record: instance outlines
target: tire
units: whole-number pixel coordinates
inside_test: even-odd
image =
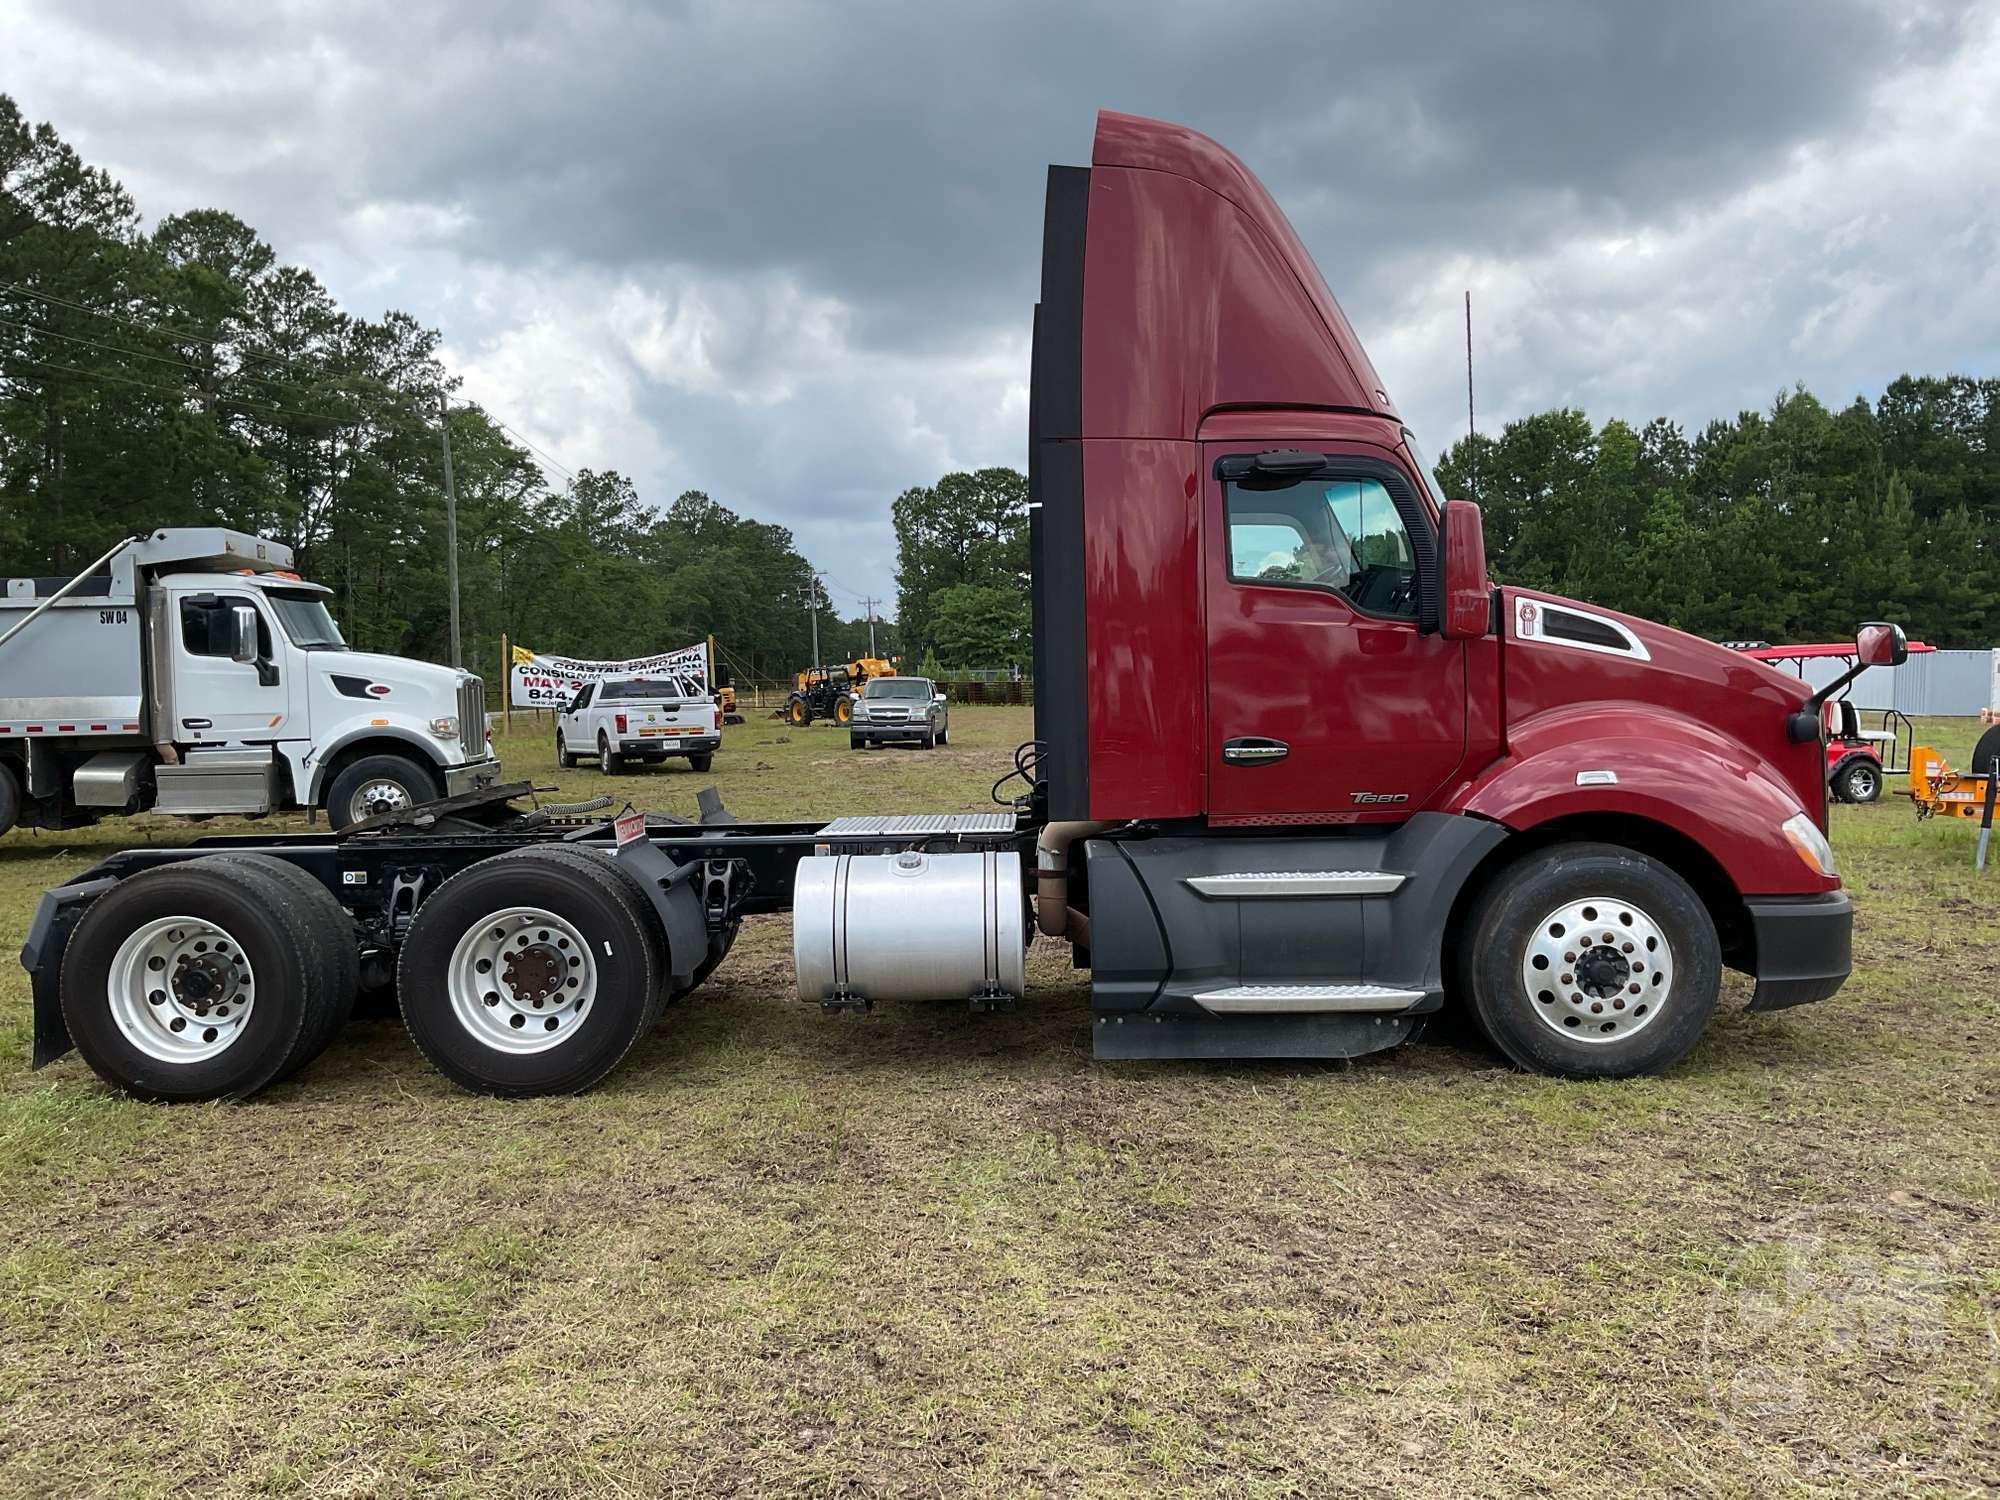
[[[556,758],[559,768],[570,769],[575,767],[578,759],[568,751],[564,735],[562,731],[558,728],[555,739]]]
[[[441,792],[432,768],[409,757],[390,753],[365,756],[350,763],[335,776],[323,798],[330,824],[337,830],[379,813],[414,806],[437,798]]]
[[[785,719],[792,727],[801,728],[809,726],[813,717],[811,707],[802,695],[795,693],[788,698],[785,708]]]
[[[948,725],[938,731],[937,743],[942,746],[949,746],[950,742],[949,737]]]
[[[0,837],[12,830],[18,821],[21,809],[21,792],[19,780],[11,766],[0,762]]]
[[[850,749],[856,751],[866,750],[869,742],[862,736],[850,734]]]
[[[81,918],[66,951],[59,984],[63,1016],[79,1052],[99,1076],[130,1095],[159,1102],[248,1098],[311,1058],[331,1032],[338,980],[323,968],[319,919],[294,882],[276,877],[262,862],[201,858],[132,875],[99,898]],[[188,976],[152,991],[145,974],[184,972]]]
[[[530,848],[485,859],[451,878],[421,907],[402,947],[397,984],[405,1023],[419,1048],[449,1079],[474,1092],[510,1097],[579,1093],[611,1072],[657,1019],[662,1005],[656,921],[626,872],[582,850]],[[527,960],[516,973],[512,959]]]
[[[1643,854],[1607,844],[1571,843],[1532,852],[1499,872],[1475,901],[1460,951],[1460,981],[1478,1023],[1500,1052],[1522,1069],[1568,1078],[1618,1078],[1666,1071],[1690,1052],[1715,1012],[1720,982],[1720,951],[1713,921],[1696,893],[1672,870]],[[1584,928],[1614,938],[1583,951],[1565,946]],[[1588,977],[1577,958],[1590,957]]]
[[[1879,763],[1869,756],[1855,756],[1841,766],[1833,778],[1832,791],[1840,800],[1855,804],[1868,804],[1878,800],[1882,789],[1882,775]]]
[[[853,700],[843,695],[835,701],[832,717],[836,725],[844,727],[851,723],[853,715]]]
[[[625,888],[632,912],[646,934],[655,978],[655,986],[646,1023],[648,1028],[657,1024],[668,1001],[671,976],[666,936],[641,878],[619,861],[576,848],[555,846],[542,848],[544,857],[584,863],[588,871],[607,871]]]
[[[323,978],[325,993],[318,1036],[303,1040],[300,1049],[276,1077],[278,1082],[307,1066],[341,1033],[353,1016],[359,990],[359,952],[353,920],[323,883],[295,865],[269,855],[229,852],[208,857],[212,860],[262,872],[291,891],[298,907],[300,946],[313,970]]]
[[[598,766],[601,774],[608,776],[621,774],[624,768],[624,757],[611,749],[609,738],[601,731],[598,738]]]
[[[703,753],[688,756],[690,768],[697,773],[707,773],[711,770],[713,762],[713,753]]]
[[[1996,725],[1985,730],[1975,745],[1970,764],[1970,771],[1976,775],[2000,775],[2000,725]]]
[[[920,742],[922,748],[928,750],[936,748],[938,741],[935,731],[926,731]]]

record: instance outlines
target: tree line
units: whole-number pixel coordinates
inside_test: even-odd
[[[1616,419],[1598,427],[1573,408],[1543,412],[1455,444],[1437,470],[1447,495],[1480,500],[1492,570],[1503,581],[1543,588],[1673,625],[1711,639],[1787,642],[1850,639],[1858,622],[1887,618],[1939,648],[1988,647],[2000,641],[2000,380],[1903,375],[1872,404],[1859,397],[1835,412],[1802,386],[1780,395],[1769,409],[1712,421],[1691,440],[1677,423],[1658,418],[1637,430]]]
[[[121,185],[0,94],[0,575],[67,576],[124,537],[171,525],[222,524],[278,538],[294,548],[300,572],[335,589],[334,610],[353,645],[442,661],[449,652],[442,427],[448,422],[459,515],[462,628],[467,666],[497,678],[502,633],[536,650],[613,659],[676,647],[714,633],[737,677],[781,681],[809,660],[813,604],[828,659],[867,646],[866,622],[842,618],[786,528],[742,516],[698,490],[656,508],[619,472],[562,469],[558,485],[496,414],[452,397],[459,383],[441,365],[439,332],[398,311],[373,320],[343,311],[309,269],[282,263],[250,225],[219,209],[173,213],[147,228]]]

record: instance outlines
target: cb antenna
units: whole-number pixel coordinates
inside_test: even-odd
[[[1472,498],[1476,502],[1478,497],[1477,476],[1476,428],[1474,418],[1473,358],[1472,353],[1472,320],[1470,292],[1468,288],[1464,294],[1467,382],[1468,439],[1468,461]]]

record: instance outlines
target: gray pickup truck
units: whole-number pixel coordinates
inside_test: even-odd
[[[930,679],[898,675],[871,679],[854,701],[850,729],[850,747],[857,750],[888,742],[916,742],[926,749],[949,743],[949,706],[944,692]]]

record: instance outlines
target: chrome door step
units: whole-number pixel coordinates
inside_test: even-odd
[[[1243,872],[1185,877],[1184,883],[1198,894],[1210,898],[1244,899],[1324,896],[1353,897],[1394,893],[1408,878],[1402,873],[1360,870],[1329,870],[1293,872]]]
[[[1359,983],[1327,983],[1278,985],[1241,985],[1195,994],[1194,1000],[1210,1013],[1220,1015],[1396,1012],[1425,999],[1425,992]]]

